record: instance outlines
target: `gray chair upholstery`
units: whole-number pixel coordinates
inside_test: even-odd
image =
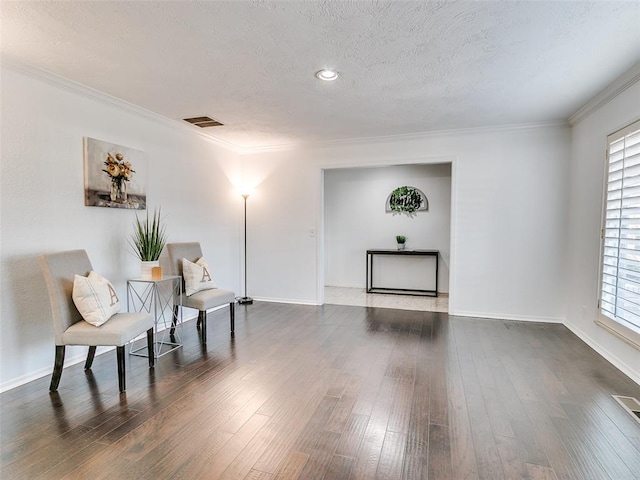
[[[230,331],[232,336],[234,335],[235,319],[235,292],[221,289],[216,289],[204,290],[189,296],[182,294],[182,306],[192,308],[199,311],[197,326],[201,332],[202,343],[206,343],[207,338],[206,329],[207,310],[228,304],[230,311]],[[201,245],[197,242],[183,242],[179,243],[166,243],[161,259],[162,267],[169,270],[169,274],[182,276],[182,261],[185,257],[188,261],[196,262],[202,255]]]
[[[49,391],[57,391],[63,368],[66,345],[85,345],[90,347],[85,365],[85,371],[91,368],[97,346],[116,346],[119,386],[120,391],[124,392],[126,388],[125,373],[125,345],[146,331],[150,367],[154,367],[154,318],[148,313],[119,313],[110,318],[106,323],[98,327],[84,321],[74,304],[72,294],[75,274],[86,275],[93,269],[85,250],[74,250],[40,255],[40,262],[47,287],[53,316],[56,350],[54,369]]]

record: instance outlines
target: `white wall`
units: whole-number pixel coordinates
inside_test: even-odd
[[[247,284],[248,294],[257,299],[288,302],[317,304],[318,279],[316,265],[319,253],[317,248],[318,236],[316,231],[321,210],[319,192],[319,175],[309,174],[309,168],[304,158],[277,156],[264,163],[256,156],[255,161],[245,158],[243,162],[246,181],[252,192],[247,204]]]
[[[636,83],[574,126],[572,133],[571,172],[571,188],[569,214],[569,230],[568,297],[567,326],[599,352],[640,384],[640,352],[595,324],[599,284],[600,236],[606,143],[608,135],[640,118],[640,83]]]
[[[249,184],[255,187],[248,203],[249,238],[248,293],[258,298],[316,304],[323,302],[324,240],[323,169],[452,162],[450,285],[450,312],[454,314],[532,320],[563,321],[591,345],[639,382],[640,359],[639,352],[595,325],[603,155],[606,135],[639,117],[640,85],[636,84],[570,130],[559,126],[485,130],[339,143],[237,156],[187,129],[108,100],[2,66],[0,197],[0,390],[50,372],[53,360],[53,336],[47,296],[36,255],[60,249],[86,248],[96,270],[110,278],[123,296],[127,278],[138,275],[138,265],[127,244],[135,213],[83,206],[82,136],[88,136],[146,151],[149,161],[148,206],[162,206],[171,241],[200,240],[219,284],[240,291],[241,199],[233,185]],[[71,350],[67,358],[85,354],[83,350]]]
[[[450,312],[454,314],[488,317],[562,322],[565,315],[565,257],[567,208],[568,162],[570,151],[570,131],[565,126],[486,130],[331,144],[291,150],[263,152],[244,156],[245,170],[250,173],[257,192],[265,192],[263,199],[255,198],[255,206],[259,219],[249,224],[249,293],[257,298],[286,298],[300,302],[315,303],[322,301],[323,269],[323,204],[322,169],[345,167],[396,165],[453,162],[452,179],[452,246],[450,266]],[[318,238],[310,238],[310,228],[318,228]],[[296,279],[294,290],[287,288]]]
[[[133,229],[134,212],[84,206],[83,177],[83,135],[141,150],[146,153],[149,163],[147,200],[150,208],[161,207],[170,241],[199,240],[219,285],[238,290],[239,285],[241,200],[229,178],[236,179],[240,174],[234,166],[234,154],[211,143],[189,130],[86,91],[85,93],[5,66],[2,70],[1,235],[0,390],[40,375],[50,374],[54,356],[54,345],[49,303],[37,256],[42,252],[80,248],[86,249],[95,269],[111,280],[122,298],[126,298],[126,279],[139,275],[139,263],[126,242]],[[67,359],[85,355],[86,349],[68,349]]]
[[[451,164],[437,164],[366,168],[329,169],[324,171],[325,245],[325,285],[363,288],[365,284],[365,250],[373,248],[396,248],[395,235],[403,235],[407,237],[406,249],[434,249],[440,251],[438,285],[438,292],[448,292],[451,206]],[[395,215],[385,212],[385,202],[392,190],[403,185],[410,185],[423,191],[428,199],[429,209],[425,212],[417,212],[415,216]],[[384,285],[394,285],[390,278]],[[422,276],[432,274],[425,270]]]

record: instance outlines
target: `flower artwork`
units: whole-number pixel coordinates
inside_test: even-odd
[[[124,160],[124,156],[120,153],[116,153],[114,158],[111,153],[107,153],[107,158],[104,163],[105,167],[102,171],[106,173],[111,178],[110,197],[111,201],[114,202],[127,203],[127,193],[126,182],[129,182],[135,172],[132,168],[130,162]]]
[[[85,205],[113,208],[120,208],[144,210],[146,206],[146,160],[142,152],[129,148],[86,137],[84,141],[85,184]]]

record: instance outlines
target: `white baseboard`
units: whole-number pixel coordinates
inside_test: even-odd
[[[284,299],[265,297],[252,297],[256,301],[260,301],[274,303],[281,303],[301,305],[317,306],[321,305],[316,301],[306,301],[302,300]]]
[[[449,313],[450,315],[498,320],[507,320],[563,324],[583,341],[614,366],[621,371],[635,382],[640,385],[640,372],[635,370],[610,352],[603,348],[589,336],[576,326],[569,323],[563,318],[549,317],[535,317],[516,315],[497,315],[477,312],[458,311]],[[53,370],[53,362],[49,366],[11,380],[0,385],[0,393],[17,387],[51,374]],[[318,306],[316,302],[287,299],[267,298],[254,298],[254,300],[266,302]],[[65,358],[65,368],[86,361],[86,353]],[[100,355],[114,349],[116,347],[99,347],[96,351],[96,355]],[[198,314],[191,314],[185,315],[183,312],[183,322],[196,319]],[[213,311],[227,307],[224,305],[208,311]],[[143,338],[142,334],[137,338]]]
[[[11,380],[0,385],[0,393],[7,391],[30,382],[37,379],[51,375],[53,371],[53,362],[50,365],[30,373]],[[86,353],[65,357],[64,368],[84,362],[86,359]],[[115,347],[98,347],[96,350],[96,356],[100,355],[107,352],[115,349]],[[55,348],[53,345],[51,351],[53,358],[55,353]]]
[[[575,325],[565,321],[565,326],[600,355],[612,364],[616,368],[621,371],[639,385],[640,385],[640,371],[636,370],[606,349],[605,349],[597,342]]]
[[[510,320],[514,321],[537,322],[560,324],[564,324],[566,319],[559,317],[550,317],[528,316],[505,314],[493,314],[484,312],[450,311],[448,315],[456,316],[473,317],[497,320]]]
[[[35,380],[52,374],[53,370],[53,361],[51,364],[38,370],[11,380],[0,385],[0,393],[7,391]],[[84,362],[86,359],[86,353],[69,356],[65,356],[64,368]],[[96,350],[96,356],[98,356],[115,349],[115,347],[100,346]],[[183,322],[195,319],[198,317],[197,313],[185,315],[183,312]],[[144,333],[135,338],[134,341],[145,338],[147,333]],[[54,357],[55,347],[52,345],[52,357]],[[157,331],[160,332],[166,330],[166,328],[161,328]],[[218,310],[218,308],[209,310],[210,311]]]

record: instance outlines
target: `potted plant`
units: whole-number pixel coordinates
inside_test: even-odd
[[[142,278],[147,279],[152,279],[152,269],[159,266],[159,258],[167,239],[165,228],[161,223],[160,210],[155,211],[151,220],[147,211],[146,219],[141,220],[136,213],[136,219],[134,225],[134,232],[131,238],[131,244],[136,254],[142,263]]]
[[[405,249],[406,237],[401,235],[397,235],[396,238],[398,250],[402,250]]]

